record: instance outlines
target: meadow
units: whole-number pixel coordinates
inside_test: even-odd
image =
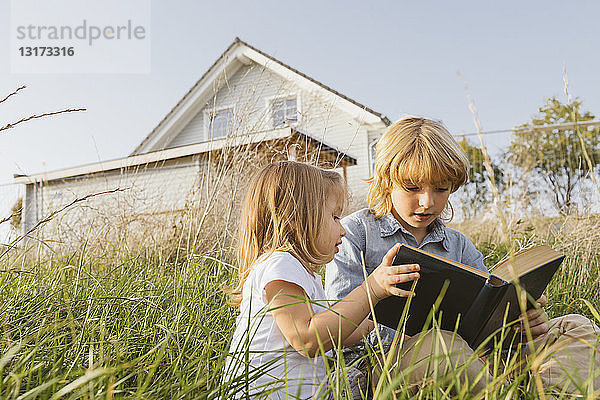
[[[0,396],[7,399],[60,398],[110,399],[117,398],[159,399],[196,398],[208,399],[227,398],[239,389],[240,381],[223,379],[224,362],[237,311],[226,304],[226,297],[221,288],[232,281],[235,268],[225,260],[232,260],[230,249],[199,256],[193,251],[169,257],[160,256],[146,247],[130,248],[123,246],[97,252],[83,244],[69,253],[50,251],[51,243],[5,254],[0,267],[0,330],[1,334],[0,379]],[[546,309],[550,317],[572,312],[582,313],[597,321],[600,264],[598,232],[600,220],[589,217],[541,219],[515,223],[510,233],[501,242],[496,228],[491,229],[490,224],[464,223],[457,227],[471,237],[484,254],[487,265],[492,265],[514,248],[526,247],[539,243],[547,243],[568,256],[546,292],[550,304]],[[489,399],[512,398],[532,399],[549,398],[536,387],[536,367],[532,359],[517,372],[515,359],[497,349],[487,358],[495,380],[485,395]],[[447,385],[435,381],[418,392],[417,397],[425,399],[472,398],[467,388],[452,392]],[[376,398],[412,398],[411,392],[383,384],[376,391]],[[335,399],[341,399],[348,390],[347,381],[330,387]],[[344,371],[348,368],[341,359],[332,359],[330,369]],[[582,386],[579,398],[595,398],[599,394],[589,393]]]
[[[181,210],[157,213],[135,210],[135,201],[143,200],[135,190],[122,188],[78,198],[47,215],[30,232],[53,225],[56,231],[52,239],[15,240],[10,248],[0,245],[0,399],[54,399],[65,398],[104,399],[123,398],[146,399],[226,399],[241,391],[248,377],[231,378],[225,373],[228,350],[238,310],[229,306],[222,288],[235,281],[235,223],[245,176],[258,164],[255,152],[248,149],[241,151],[225,151],[207,166],[215,168],[202,176],[193,195]],[[526,196],[539,180],[526,181],[523,166],[501,182],[505,192],[502,199],[494,192],[495,202],[510,205],[504,214],[474,213],[454,227],[465,233],[484,254],[486,265],[491,266],[514,251],[545,243],[568,256],[545,292],[550,304],[545,308],[550,318],[578,312],[600,323],[600,254],[600,218],[583,209],[560,217],[536,217]],[[379,385],[370,387],[363,398],[384,399],[527,399],[574,398],[572,394],[551,392],[540,385],[540,355],[521,360],[517,354],[496,348],[484,360],[492,378],[484,392],[476,394],[456,378],[466,366],[455,366],[449,380],[442,379],[443,371],[436,371],[429,382],[416,392],[407,388],[402,376],[395,376],[391,367],[385,366]],[[488,209],[494,200],[483,188],[495,173],[486,153],[467,145],[474,172],[470,178],[485,204],[463,202],[466,210]],[[349,399],[348,368],[337,351],[328,363],[332,383],[323,389],[323,398]],[[591,366],[586,376],[575,384],[575,398],[600,398],[600,389],[587,384],[600,373],[600,366]],[[515,215],[521,204],[530,216],[527,220]],[[378,349],[367,347],[367,359]],[[114,193],[113,198],[89,197]],[[473,197],[473,193],[464,192],[462,199]],[[159,199],[163,193],[151,193]]]

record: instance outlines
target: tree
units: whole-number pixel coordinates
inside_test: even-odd
[[[22,198],[19,198],[15,203],[12,208],[11,211],[11,217],[10,224],[13,230],[17,232],[20,230],[22,221]]]
[[[600,162],[600,143],[599,138],[600,128],[586,125],[584,121],[591,121],[595,117],[588,111],[581,111],[582,102],[577,99],[571,103],[563,104],[557,99],[553,97],[548,99],[545,105],[539,108],[539,116],[532,118],[531,122],[515,127],[514,136],[507,153],[513,163],[518,167],[531,171],[545,181],[553,195],[553,201],[559,212],[565,214],[571,214],[575,209],[573,198],[573,189],[585,180],[588,172],[593,173],[595,168]]]
[[[469,181],[465,186],[463,190],[465,197],[463,203],[463,215],[470,217],[475,216],[478,211],[482,210],[484,205],[493,201],[492,192],[490,188],[489,175],[484,164],[484,158],[482,150],[478,147],[472,145],[463,137],[458,143],[466,154],[469,160]],[[492,161],[491,163],[497,188],[500,193],[503,191],[505,185],[503,172],[499,165]]]

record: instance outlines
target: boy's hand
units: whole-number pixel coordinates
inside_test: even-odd
[[[544,306],[547,305],[547,299],[545,295],[543,295],[536,301],[540,308],[539,310],[536,308],[531,309],[526,312],[527,323],[529,324],[531,332],[533,339],[548,332],[549,328],[548,317],[546,313],[543,309]],[[522,321],[520,326],[519,324],[516,329],[523,331],[524,329]]]
[[[410,296],[411,292],[397,288],[395,284],[416,280],[420,276],[418,272],[420,268],[418,264],[398,265],[392,265],[395,256],[400,245],[396,243],[386,254],[383,258],[382,262],[371,274],[363,284],[373,299],[380,300],[391,295],[406,297]]]

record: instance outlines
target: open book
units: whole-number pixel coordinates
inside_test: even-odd
[[[405,327],[405,334],[413,336],[421,331],[433,306],[448,281],[447,287],[435,316],[440,322],[440,328],[454,332],[458,320],[458,332],[472,348],[476,348],[489,336],[501,327],[504,321],[509,322],[516,320],[522,315],[517,296],[516,281],[528,294],[529,301],[527,308],[533,307],[531,301],[539,298],[565,257],[546,245],[534,247],[517,253],[511,258],[505,259],[492,268],[492,275],[471,267],[407,245],[401,245],[392,264],[396,265],[416,263],[420,265],[420,277],[415,286],[415,295],[411,300]],[[380,301],[375,308],[375,315],[377,322],[397,330],[408,298],[391,296]],[[410,291],[413,281],[397,285],[402,289]]]

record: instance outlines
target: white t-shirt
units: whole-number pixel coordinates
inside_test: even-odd
[[[295,257],[286,252],[275,252],[264,260],[254,265],[243,287],[240,308],[226,366],[226,379],[248,373],[249,386],[238,391],[236,397],[242,397],[249,388],[250,395],[274,399],[309,399],[328,382],[323,358],[319,354],[313,358],[304,357],[289,344],[277,326],[266,300],[265,287],[270,281],[280,280],[293,283],[301,287],[311,301],[316,302],[311,304],[315,314],[323,311],[328,307],[321,277],[317,274],[311,275]]]

